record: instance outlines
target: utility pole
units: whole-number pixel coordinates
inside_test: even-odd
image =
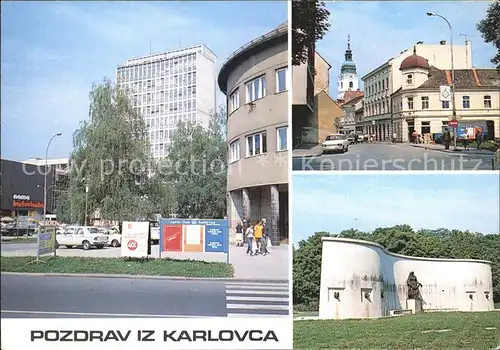
[[[468,37],[472,37],[472,36],[468,34],[464,34],[460,33],[460,36],[463,36],[465,38],[466,52],[465,50],[466,58],[466,67],[470,66],[469,65],[468,44]]]

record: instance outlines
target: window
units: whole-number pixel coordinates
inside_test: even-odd
[[[230,107],[230,113],[234,112],[235,110],[239,108],[240,104],[239,95],[239,90],[235,90],[230,96],[230,100],[229,105],[230,103],[229,109]]]
[[[286,66],[285,68],[279,69],[276,72],[276,91],[277,93],[282,92],[288,90],[288,82],[287,75],[288,69]]]
[[[407,77],[407,85],[412,85],[413,83],[413,76],[410,74],[408,74]]]
[[[463,101],[463,108],[466,109],[466,108],[470,108],[470,96],[463,96],[462,103]]]
[[[258,133],[253,135],[247,136],[247,157],[253,156],[265,153],[267,152],[267,141],[266,132],[261,132],[263,133]]]
[[[450,107],[450,102],[448,101],[442,101],[442,108],[445,109],[449,109]]]
[[[424,96],[421,98],[422,102],[422,109],[429,109],[429,97],[425,96]]]
[[[492,106],[491,100],[491,96],[489,95],[485,95],[484,98],[484,108],[491,108]]]
[[[382,80],[382,90],[385,90],[385,80]]]
[[[266,85],[265,76],[261,76],[261,77],[255,79],[251,81],[246,84],[247,92],[247,103],[254,101],[261,98],[265,97],[266,93]]]
[[[284,151],[288,149],[287,140],[287,127],[282,127],[277,129],[277,150],[280,151]]]
[[[230,144],[230,163],[232,163],[238,161],[240,158],[240,142],[238,139]]]
[[[353,88],[353,83],[351,80],[349,83],[349,88]]]

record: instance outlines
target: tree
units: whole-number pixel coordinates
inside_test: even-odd
[[[416,232],[408,225],[395,225],[397,226],[375,229],[372,234],[352,229],[343,231],[339,234],[332,235],[326,232],[319,232],[305,240],[301,241],[293,253],[293,284],[294,308],[301,310],[317,310],[319,303],[319,294],[321,278],[321,266],[322,248],[321,237],[328,236],[366,240],[380,244],[393,253],[419,257],[468,259],[477,259],[491,261],[493,288],[493,298],[495,302],[500,302],[500,234],[488,235],[466,231],[442,229],[430,230],[420,230]]]
[[[212,114],[208,129],[204,129],[201,125],[190,122],[179,122],[177,129],[172,139],[167,158],[161,164],[161,172],[165,180],[171,183],[175,190],[176,202],[178,210],[177,214],[182,217],[192,217],[212,219],[218,219],[226,216],[226,188],[227,166],[227,148],[225,138],[225,127],[226,113],[223,107],[219,107],[219,112]]]
[[[144,178],[146,168],[150,160],[149,151],[150,147],[146,135],[144,122],[141,116],[134,110],[126,92],[120,88],[113,86],[110,80],[106,79],[101,85],[94,85],[90,93],[90,101],[89,120],[81,122],[79,129],[75,131],[73,139],[74,148],[71,157],[70,183],[68,195],[70,199],[69,204],[73,221],[84,222],[86,207],[89,218],[97,210],[103,220],[135,220],[145,215],[148,211],[147,195],[141,182]],[[85,193],[88,185],[88,194]]]
[[[500,70],[500,1],[498,0],[488,7],[487,13],[485,18],[479,22],[476,26],[478,31],[480,31],[485,42],[493,44],[497,49],[497,53],[491,60],[492,63],[497,65]]]
[[[328,20],[330,13],[324,2],[315,0],[292,0],[292,65],[297,66],[307,62],[308,56],[308,49],[314,46],[317,41],[322,39],[327,32],[330,26]]]
[[[298,248],[293,251],[293,303],[295,307],[307,309],[317,309],[319,306],[319,298],[321,275],[322,244],[321,241],[322,237],[331,236],[326,232],[317,232],[306,240],[301,240],[298,244]]]
[[[340,129],[341,125],[341,119],[340,117],[336,117],[334,120],[334,125],[337,131]]]

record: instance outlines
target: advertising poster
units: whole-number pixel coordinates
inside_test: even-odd
[[[54,252],[54,243],[56,232],[56,226],[40,226],[38,233],[39,237],[38,244],[38,255],[42,255],[52,253]]]
[[[161,225],[162,234],[161,241],[162,246],[161,247],[161,251],[166,252],[182,252],[182,225]]]
[[[149,222],[148,221],[144,222],[123,222],[122,227],[122,234],[121,257],[133,257],[140,258],[148,256],[148,244],[149,226]]]
[[[227,236],[227,227],[220,226],[207,225],[205,228],[205,252],[214,252],[227,253],[227,246],[226,242]]]
[[[203,240],[204,242],[204,225],[199,225],[194,224],[192,225],[183,225],[184,233],[184,252],[203,252],[204,245]]]
[[[178,252],[182,251],[187,252],[228,253],[228,221],[224,219],[160,219],[161,235],[161,246],[160,248],[162,252]]]

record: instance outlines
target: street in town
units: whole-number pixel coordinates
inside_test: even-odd
[[[1,318],[52,317],[253,317],[287,317],[289,310],[288,281],[256,282],[217,280],[179,280],[164,278],[71,277],[65,276],[43,276],[20,274],[1,274]]]
[[[321,154],[321,146],[316,146],[310,150],[299,152],[294,151],[293,164],[293,170],[393,170],[492,170],[493,151],[479,151],[472,149],[465,151],[445,151],[443,146],[439,150],[439,145],[434,147],[421,145],[405,144],[376,143],[374,144],[350,144],[348,152],[341,154]]]

